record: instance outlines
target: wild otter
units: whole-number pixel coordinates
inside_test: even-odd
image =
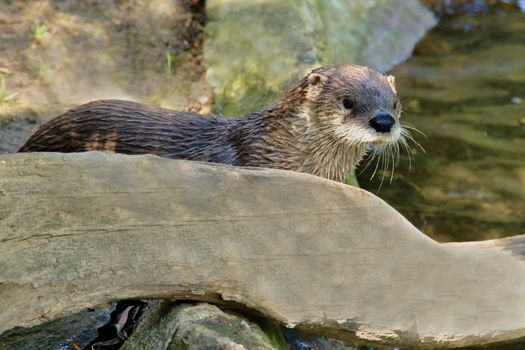
[[[248,113],[239,118],[227,118],[216,115],[206,116],[151,107],[128,101],[108,100],[95,101],[75,108],[41,126],[18,152],[77,152],[97,150],[131,154],[155,154],[163,157],[204,161],[237,165],[275,168],[304,172],[342,182],[362,159],[371,145],[399,148],[397,142],[404,142],[404,132],[399,123],[401,108],[396,92],[393,77],[384,75],[365,67],[354,65],[329,65],[313,70],[282,98],[260,112]]]
[[[132,154],[155,154],[163,157],[292,170],[309,173],[342,182],[363,158],[371,145],[398,149],[397,142],[405,144],[404,136],[408,136],[399,123],[401,108],[395,89],[393,77],[383,75],[368,68],[355,65],[330,65],[313,70],[282,98],[260,112],[248,113],[239,118],[227,118],[215,115],[206,116],[151,107],[128,101],[109,100],[95,101],[75,108],[41,126],[21,148],[18,152],[79,152],[96,150]],[[132,329],[136,324],[135,316],[141,312],[144,303],[136,301],[118,303],[116,318],[125,330]],[[108,342],[102,334],[90,344],[100,347],[123,342],[122,335],[111,334]]]

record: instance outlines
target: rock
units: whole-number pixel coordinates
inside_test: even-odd
[[[286,341],[290,346],[291,350],[366,350],[362,347],[348,345],[340,341],[333,339],[325,337],[316,337],[294,329],[284,331],[284,336]],[[365,348],[368,350],[373,350],[373,348]]]
[[[92,310],[83,311],[72,315],[47,322],[34,327],[26,328],[18,327],[5,332],[0,335],[0,350],[68,350],[73,349],[71,345],[73,343],[83,348],[91,342],[97,335],[97,329],[109,322],[110,316],[115,306],[113,305],[107,307],[103,307]]]
[[[211,349],[276,349],[307,350],[357,350],[358,347],[348,345],[335,339],[310,335],[295,329],[284,330],[272,321],[259,317],[253,322],[242,316],[221,310],[215,306],[206,303],[192,304],[178,304],[166,301],[152,301],[149,308],[145,310],[139,325],[131,338],[127,340],[122,350],[157,349],[163,350],[178,349]]]
[[[156,349],[161,350],[176,350],[180,349],[191,350],[241,350],[245,349],[264,350],[279,349],[278,344],[273,344],[258,325],[238,315],[225,312],[213,305],[202,303],[196,305],[186,304],[177,305],[167,302],[163,302],[154,306],[141,323],[131,338],[127,340],[122,350]]]
[[[215,91],[215,110],[228,115],[236,115],[262,108],[286,90],[309,69],[317,65],[335,63],[353,63],[367,65],[383,72],[409,57],[415,44],[436,21],[432,13],[414,0],[356,0],[352,1],[340,0],[264,1],[250,2],[239,0],[208,0],[206,4],[207,20],[206,31],[208,35],[204,48],[208,79]]]

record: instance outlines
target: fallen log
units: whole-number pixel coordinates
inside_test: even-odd
[[[169,160],[151,156],[131,156],[97,153],[69,154],[7,154],[0,157],[0,332],[16,326],[28,326],[111,301],[137,298],[188,299],[235,305],[260,312],[287,325],[343,340],[415,348],[455,347],[511,340],[525,336],[525,236],[485,242],[441,244],[424,235],[385,202],[366,191],[305,174],[273,170],[240,168],[195,162]]]

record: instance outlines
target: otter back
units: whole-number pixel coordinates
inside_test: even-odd
[[[102,151],[129,154],[155,154],[163,157],[242,165],[237,155],[238,151],[230,131],[233,121],[220,116],[207,116],[146,106],[135,102],[115,100],[101,100],[88,103],[73,109],[54,119],[40,127],[20,149],[19,152],[66,152]]]

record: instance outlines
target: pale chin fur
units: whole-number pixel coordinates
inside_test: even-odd
[[[367,126],[353,125],[345,127],[345,135],[348,141],[353,144],[359,143],[363,143],[380,146],[384,146],[398,142],[401,136],[401,128],[397,123],[391,132],[386,134],[384,133],[379,133]]]
[[[370,132],[373,134],[373,139],[375,139],[370,142],[375,145],[384,146],[388,144],[392,144],[398,142],[401,136],[401,128],[400,126],[396,124],[394,128],[390,133],[386,134],[382,133],[378,133],[374,131]]]

